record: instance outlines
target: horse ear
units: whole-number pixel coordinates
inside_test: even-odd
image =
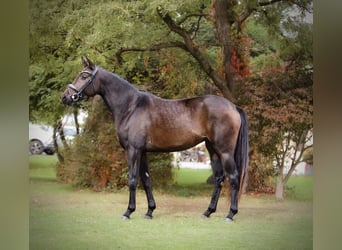
[[[86,57],[88,56],[82,56],[82,60],[84,67],[87,67],[91,69],[92,71],[95,67],[95,66],[92,61],[88,58]]]
[[[85,68],[86,67],[88,66],[88,58],[86,56],[82,56],[82,58],[81,56],[82,62]]]

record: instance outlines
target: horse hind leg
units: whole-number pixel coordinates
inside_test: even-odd
[[[240,185],[240,180],[239,173],[238,173],[235,161],[233,157],[233,154],[229,153],[224,153],[226,154],[222,154],[222,163],[224,167],[225,171],[228,175],[229,176],[231,203],[229,212],[226,218],[227,221],[233,221],[233,219],[234,215],[238,213],[238,197]]]
[[[146,153],[143,153],[142,158],[140,170],[140,176],[142,184],[146,194],[148,205],[148,209],[146,215],[145,213],[145,218],[147,219],[151,219],[153,218],[152,214],[155,208],[156,208],[156,204],[154,199],[152,191],[152,187],[150,175],[148,168]]]
[[[211,163],[212,168],[215,180],[214,185],[214,187],[210,203],[208,208],[203,214],[203,216],[207,217],[211,217],[209,216],[216,211],[217,206],[220,194],[225,178],[221,161],[218,155],[213,148],[209,142],[207,140],[206,145],[206,146],[210,155]]]

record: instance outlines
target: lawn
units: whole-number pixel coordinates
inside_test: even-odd
[[[288,198],[290,199],[301,200],[306,201],[304,200],[312,201],[313,199],[313,177],[303,176],[291,176],[286,186],[286,193]]]
[[[224,195],[220,199],[217,212],[209,219],[203,219],[200,214],[207,208],[210,198],[205,192],[198,191],[193,194],[189,193],[191,189],[198,190],[202,187],[207,188],[206,184],[201,183],[208,177],[208,170],[194,170],[184,169],[177,171],[176,193],[155,192],[157,206],[153,220],[144,220],[143,216],[147,207],[145,195],[141,190],[137,195],[137,209],[130,221],[122,221],[121,216],[127,207],[128,191],[122,191],[113,193],[105,192],[94,192],[87,190],[76,190],[69,185],[61,184],[55,181],[54,174],[54,164],[56,158],[49,156],[30,156],[30,249],[182,249],[312,249],[312,200],[296,198],[297,183],[304,183],[294,179],[292,183],[291,198],[280,203],[275,201],[272,196],[243,196],[240,202],[240,209],[235,222],[229,223],[224,221],[228,208],[228,200]],[[184,195],[179,191],[183,188],[187,189]]]

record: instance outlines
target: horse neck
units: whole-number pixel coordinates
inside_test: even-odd
[[[104,101],[112,113],[114,117],[116,124],[119,124],[121,120],[125,117],[130,110],[131,104],[136,100],[138,92],[136,88],[126,81],[122,79],[114,74],[104,71],[105,72],[104,76],[100,78],[101,89],[99,94],[101,95]]]

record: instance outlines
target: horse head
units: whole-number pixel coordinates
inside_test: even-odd
[[[72,104],[82,100],[86,96],[94,96],[96,93],[96,76],[98,71],[98,67],[89,59],[83,55],[82,60],[84,66],[83,70],[79,73],[71,85],[70,83],[67,88],[63,93],[61,98],[63,103],[68,105],[72,105]]]

